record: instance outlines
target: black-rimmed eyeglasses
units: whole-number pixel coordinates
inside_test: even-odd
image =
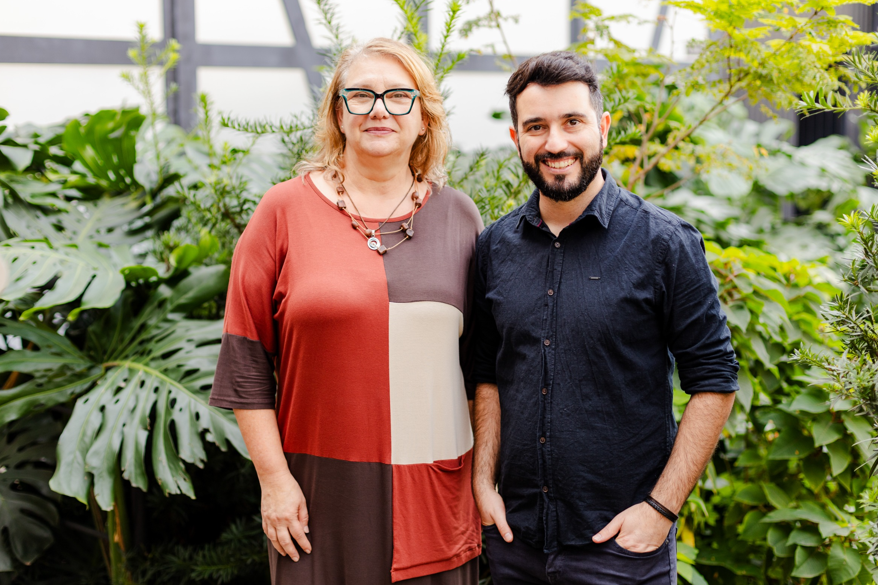
[[[420,94],[417,89],[397,88],[389,89],[379,94],[371,90],[363,88],[345,88],[338,91],[343,100],[349,113],[353,115],[367,115],[371,113],[377,100],[381,99],[387,112],[395,116],[408,115],[412,109],[414,101]]]

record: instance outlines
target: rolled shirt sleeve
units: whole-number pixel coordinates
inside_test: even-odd
[[[667,238],[664,259],[660,264],[657,282],[657,304],[662,307],[664,316],[664,331],[669,349],[676,361],[682,390],[690,394],[702,392],[733,392],[738,390],[737,377],[738,365],[731,343],[731,335],[718,296],[718,285],[706,258],[703,240],[699,232],[688,223],[680,222],[677,229],[671,230]]]

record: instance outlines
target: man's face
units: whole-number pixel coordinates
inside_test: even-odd
[[[580,82],[571,82],[547,87],[531,83],[517,96],[518,128],[511,130],[525,171],[543,195],[556,201],[570,201],[584,192],[600,170],[602,162],[602,155],[610,124],[610,118],[608,113],[597,116],[591,103],[588,86]]]

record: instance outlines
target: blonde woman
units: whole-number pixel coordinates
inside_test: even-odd
[[[466,195],[444,186],[448,132],[441,96],[428,66],[411,47],[389,39],[376,39],[343,53],[321,106],[315,155],[297,167],[297,177],[273,187],[264,197],[239,242],[233,259],[220,360],[210,404],[234,410],[261,483],[263,525],[268,541],[272,584],[367,585],[398,583],[425,585],[476,585],[481,528],[470,490],[472,439],[468,405],[473,389],[464,379],[461,357],[469,329],[470,270],[476,239],[483,226],[475,205]]]

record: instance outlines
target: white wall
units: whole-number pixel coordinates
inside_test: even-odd
[[[139,97],[118,76],[125,67],[112,66],[36,65],[4,64],[0,54],[0,106],[10,110],[12,124],[25,122],[50,123],[100,108],[139,104]],[[151,37],[162,38],[162,0],[0,0],[0,35],[132,40],[136,21],[145,21]],[[246,117],[280,117],[312,106],[304,70],[260,68],[245,69],[200,67],[197,74],[198,90],[209,92],[219,110]],[[213,44],[293,46],[296,42],[281,0],[196,0],[196,37],[199,43]],[[490,118],[491,112],[508,108],[503,93],[508,72],[460,72],[448,77],[450,120],[455,145],[467,149],[508,144],[507,122]],[[495,6],[504,14],[518,16],[518,23],[505,23],[504,29],[513,53],[524,55],[566,48],[570,45],[569,0],[495,0]],[[377,36],[393,36],[400,28],[399,12],[391,0],[336,0],[338,20],[347,33],[361,40]],[[632,46],[644,49],[651,44],[660,0],[599,0],[595,2],[609,14],[634,14],[642,23],[613,25],[613,33]],[[686,40],[706,36],[703,24],[671,8],[660,49],[678,59],[688,59]],[[479,31],[466,39],[453,35],[450,45],[453,50],[505,50],[498,31]],[[300,0],[309,36],[317,47],[328,45],[326,34],[320,24],[315,0]],[[435,0],[429,23],[431,48],[436,50],[443,23],[443,10],[448,0]],[[487,12],[488,0],[472,0],[462,11],[461,23]]]
[[[128,68],[120,66],[102,65],[4,64],[0,61],[0,107],[9,111],[10,116],[2,123],[14,126],[26,123],[45,125],[57,123],[82,113],[107,108],[117,108],[124,106],[142,105],[141,97],[121,78],[121,72]],[[159,97],[163,95],[163,82],[159,82],[153,89]]]
[[[244,2],[240,0],[195,0],[196,22],[196,41],[205,44],[231,44],[281,46],[292,46],[296,42],[281,0],[248,0]]]
[[[162,0],[0,0],[0,35],[5,35],[124,40],[134,39],[137,21],[145,22],[153,37],[163,36]]]

